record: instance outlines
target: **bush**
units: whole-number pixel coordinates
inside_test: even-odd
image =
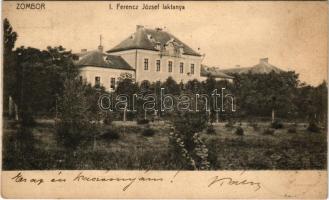
[[[113,121],[113,117],[108,114],[104,119],[103,123],[104,121],[104,124],[109,125],[111,125]]]
[[[235,134],[240,135],[244,135],[244,131],[242,127],[237,127],[236,132],[235,130]]]
[[[114,129],[112,128],[110,128],[106,130],[101,136],[101,138],[108,140],[116,140],[120,138],[120,134]]]
[[[288,129],[288,133],[296,133],[297,131],[296,132],[296,127],[291,127],[289,128]]]
[[[257,123],[253,122],[251,124],[250,122],[250,126],[254,129],[252,130],[257,131],[259,130],[259,127]]]
[[[149,120],[147,119],[137,119],[137,124],[141,124],[139,125],[145,124],[149,124]]]
[[[263,132],[264,135],[273,135],[274,134],[274,130],[272,129],[265,129]]]
[[[214,125],[211,125],[207,127],[206,132],[206,133],[211,135],[216,134],[216,132],[213,126]]]
[[[66,148],[73,149],[75,149],[91,136],[93,132],[94,133],[95,133],[95,129],[92,124],[91,124],[87,122],[83,123],[79,123],[65,122],[62,121],[56,124],[57,140],[57,141]]]
[[[225,127],[228,128],[233,128],[234,124],[234,122],[232,121],[227,121],[229,122],[225,124]]]
[[[282,129],[283,128],[283,124],[279,121],[275,120],[277,121],[274,121],[271,125],[272,128],[277,129]]]
[[[308,131],[317,133],[320,132],[320,129],[318,125],[314,122],[310,122],[308,128],[307,129]]]
[[[151,128],[146,128],[146,130],[145,128],[142,134],[142,135],[146,137],[150,137],[154,135],[155,134],[155,130]]]

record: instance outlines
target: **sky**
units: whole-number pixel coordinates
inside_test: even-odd
[[[88,2],[45,2],[46,10],[16,10],[17,2],[3,2],[3,17],[7,17],[19,36],[15,46],[29,46],[44,49],[48,46],[56,46],[61,45],[75,52],[85,49],[91,50],[96,49],[99,44],[99,36],[102,34],[104,50],[110,49],[135,32],[136,25],[143,25],[149,28],[163,28],[174,35],[194,49],[205,55],[203,63],[212,66],[220,67],[222,69],[238,66],[245,67],[257,64],[260,58],[268,57],[270,63],[284,70],[293,70],[300,74],[300,79],[309,84],[316,85],[327,79],[328,33],[327,2],[240,2],[236,1],[212,2],[189,1],[179,2],[172,2],[171,4],[184,6],[185,10],[123,10],[109,9],[109,3],[114,9],[117,3],[142,6],[143,2]],[[155,2],[144,2],[151,4],[158,4]],[[159,2],[160,6],[168,2]]]

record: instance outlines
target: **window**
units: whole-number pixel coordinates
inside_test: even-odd
[[[110,84],[110,88],[114,90],[115,88],[115,78],[111,78]]]
[[[97,76],[95,78],[95,86],[98,87],[100,86],[100,78],[101,77]]]
[[[169,61],[168,64],[168,72],[172,72],[172,61]]]
[[[180,73],[184,73],[184,63],[181,62],[180,65]]]
[[[160,72],[158,71],[160,71],[160,67],[161,65],[160,60],[156,60],[156,71]]]
[[[144,70],[148,70],[148,62],[149,60],[148,59],[144,59]]]
[[[190,69],[191,74],[194,74],[194,64],[191,64],[191,71]]]
[[[79,81],[82,82],[83,82],[83,76],[79,76]]]

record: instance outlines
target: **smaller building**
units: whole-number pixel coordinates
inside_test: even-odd
[[[273,72],[278,73],[283,72],[283,70],[269,63],[269,59],[267,58],[261,58],[258,64],[254,65],[251,67],[240,67],[238,64],[238,67],[220,70],[222,73],[229,74],[245,74],[249,73],[254,74],[267,74],[273,71]]]
[[[117,87],[118,78],[122,77],[129,77],[133,79],[135,78],[135,71],[122,57],[113,55],[109,55],[102,52],[102,47],[97,50],[89,51],[84,50],[80,53],[75,54],[75,65],[80,66],[80,79],[89,83],[94,86],[103,86],[108,91],[112,91]]]
[[[232,82],[234,77],[233,77],[222,72],[221,72],[219,68],[214,67],[210,67],[202,64],[201,67],[200,76],[201,74],[201,81],[207,80],[206,79],[210,76],[211,76],[215,78],[215,80],[225,80],[231,82]]]

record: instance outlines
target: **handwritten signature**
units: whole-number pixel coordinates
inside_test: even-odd
[[[127,178],[117,177],[116,178],[110,177],[111,178],[103,177],[89,177],[83,174],[83,172],[80,172],[73,180],[73,181],[82,182],[122,182],[128,183],[123,187],[123,191],[126,191],[135,181],[144,182],[162,182],[163,180],[163,178],[156,178],[142,177],[144,176],[138,177],[131,177]]]
[[[74,182],[120,182],[125,183],[125,184],[122,190],[125,191],[134,183],[137,182],[163,182],[164,180],[163,178],[155,177],[140,176],[136,177],[118,177],[98,176],[89,176],[85,174],[83,173],[85,172],[80,172],[79,174],[75,176],[72,180]],[[46,180],[42,178],[25,178],[22,172],[20,172],[11,178],[14,182],[19,183],[28,183],[26,182],[34,183],[38,186],[46,182],[51,183],[49,182],[55,183],[53,182],[62,183],[67,181],[67,180],[63,178],[53,178],[49,180]],[[60,172],[58,175],[62,174]],[[144,172],[147,173],[148,171]]]
[[[256,182],[245,180],[247,179],[239,180],[234,180],[233,178],[229,177],[224,177],[222,178],[218,176],[216,176],[212,178],[210,184],[207,186],[210,187],[214,185],[218,185],[219,184],[221,186],[225,185],[229,185],[236,186],[243,185],[247,186],[247,185],[252,186],[256,189],[253,191],[259,191],[257,190],[261,189],[261,184],[260,182]]]

